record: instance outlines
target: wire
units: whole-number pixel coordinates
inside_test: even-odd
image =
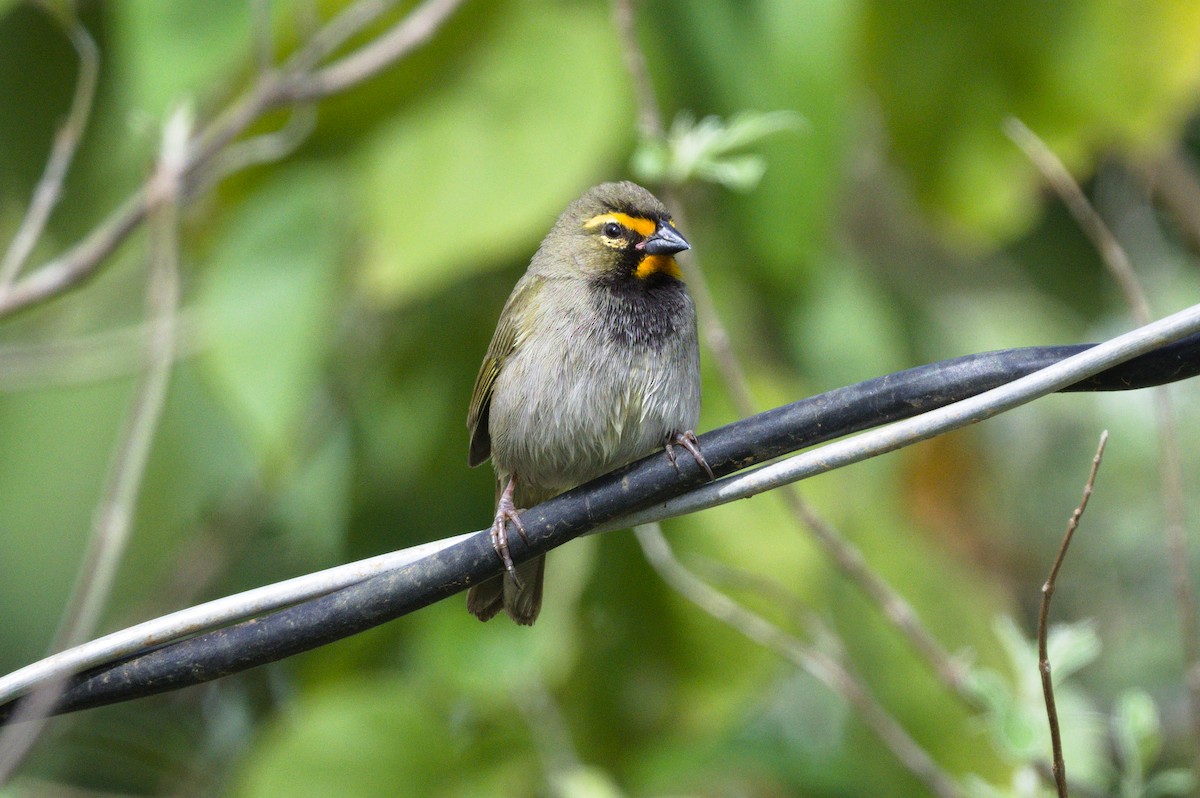
[[[163,643],[99,663],[73,678],[56,711],[62,713],[119,702],[205,682],[287,657],[358,633],[440,600],[499,573],[501,566],[486,532],[445,540],[445,547],[390,570],[268,614],[181,639],[159,636]],[[1097,344],[1010,349],[965,356],[902,371],[798,401],[706,433],[698,439],[708,461],[718,478],[820,443],[929,412],[987,392],[1085,353]],[[689,458],[680,458],[682,475],[659,453],[562,495],[521,514],[530,542],[510,541],[517,562],[545,552],[589,530],[611,526],[632,513],[694,490],[706,480]],[[1200,332],[1148,352],[1154,344],[1200,328],[1199,306],[1100,345],[1086,367],[1064,372],[1069,375],[1089,374],[1136,351],[1147,352],[1060,389],[1071,392],[1129,390],[1164,384],[1200,374]],[[0,724],[9,718],[19,698],[0,705]],[[1133,340],[1136,350],[1117,346]],[[156,624],[151,621],[134,628],[143,630]],[[219,601],[235,605],[235,596]],[[228,620],[247,618],[245,611]]]

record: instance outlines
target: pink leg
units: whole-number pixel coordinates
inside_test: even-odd
[[[519,589],[523,587],[519,578],[509,550],[506,525],[512,521],[523,541],[528,544],[529,540],[512,498],[518,476],[514,473],[510,478],[500,497],[491,531],[491,539],[494,549],[503,561],[506,570]]]
[[[672,465],[679,471],[674,450],[675,445],[681,446],[689,452],[699,467],[705,471],[710,481],[715,480],[715,475],[700,450],[696,436],[693,431],[689,430],[684,432],[678,432],[668,437],[665,443],[665,451]]]

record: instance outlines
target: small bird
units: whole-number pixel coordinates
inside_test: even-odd
[[[486,622],[502,609],[518,624],[531,625],[537,618],[542,600],[545,556],[514,566],[509,551],[506,527],[509,521],[525,536],[516,513],[664,447],[674,463],[674,445],[683,446],[712,479],[693,432],[700,412],[700,372],[695,309],[673,255],[690,248],[663,204],[652,193],[630,181],[596,185],[569,205],[546,236],[504,306],[473,388],[467,422],[470,433],[469,465],[476,466],[491,457],[497,478],[497,507],[490,535],[507,572],[470,588],[467,599],[469,612]]]

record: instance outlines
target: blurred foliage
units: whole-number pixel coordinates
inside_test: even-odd
[[[648,0],[638,8],[640,38],[671,135],[639,144],[633,98],[608,4],[599,0],[468,1],[426,47],[362,86],[318,104],[316,127],[294,154],[227,179],[185,212],[183,345],[106,630],[319,567],[484,526],[492,513],[491,473],[467,469],[464,418],[471,382],[505,297],[560,208],[590,184],[632,174],[682,183],[689,236],[762,407],[943,357],[987,349],[1101,339],[1132,324],[1096,254],[1057,203],[1042,201],[1037,174],[1000,126],[1017,115],[1073,167],[1130,253],[1160,315],[1195,302],[1200,286],[1185,209],[1165,204],[1151,177],[1166,152],[1193,157],[1200,68],[1200,6],[1181,0],[1030,1]],[[628,533],[575,542],[552,554],[544,615],[531,630],[470,619],[458,598],[310,654],[199,688],[58,720],[4,796],[44,795],[66,788],[130,794],[327,795],[924,795],[841,696],[688,604],[657,579]],[[896,720],[974,795],[1049,795],[1037,772],[1049,756],[1032,644],[1039,590],[1084,481],[1100,428],[1112,431],[1096,491],[1058,583],[1053,647],[1069,773],[1082,785],[1121,796],[1187,794],[1194,753],[1164,547],[1153,412],[1147,394],[1052,397],[967,430],[805,484],[805,495],[911,603],[947,648],[968,663],[986,712],[974,713],[947,691],[769,495],[668,524],[672,544],[687,563],[792,634],[813,611],[844,640],[845,655]],[[137,371],[146,247],[135,234],[85,288],[0,324],[0,672],[40,657],[70,588]],[[76,242],[146,177],[166,113],[183,101],[211,119],[254,77],[264,51],[281,57],[345,3],[185,0],[78,3],[103,56],[95,116],[33,266]],[[75,56],[54,19],[33,4],[0,3],[0,242],[17,227],[73,90]],[[1200,475],[1200,401],[1190,383],[1174,388],[1187,485]],[[705,430],[734,419],[728,396],[705,353]],[[278,112],[254,128],[265,133],[287,122]]]
[[[967,236],[1004,237],[1029,223],[1032,208],[1025,202],[1034,171],[1001,134],[1001,120],[1014,114],[1036,131],[1067,164],[1083,168],[1105,149],[1125,148],[1132,154],[1164,150],[1191,109],[1200,76],[1200,5],[1184,2],[1080,2],[1046,3],[1030,0],[995,3],[978,0],[959,3],[920,0],[908,3],[869,2],[864,19],[864,65],[870,87],[876,92],[898,156],[902,159],[916,195]]]
[[[774,133],[798,129],[801,124],[800,118],[789,112],[760,113],[756,112],[740,112],[727,122],[711,115],[698,121],[685,111],[678,115],[662,139],[650,138],[642,142],[632,156],[631,167],[637,179],[653,184],[682,185],[694,180],[711,182],[738,191],[749,191],[757,185],[766,170],[765,160],[757,155],[738,153]]]

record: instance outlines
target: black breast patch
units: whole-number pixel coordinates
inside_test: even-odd
[[[600,281],[595,284],[594,301],[602,331],[614,342],[623,347],[658,350],[675,341],[692,323],[694,310],[683,283],[667,275],[659,274],[645,279],[630,278]]]

